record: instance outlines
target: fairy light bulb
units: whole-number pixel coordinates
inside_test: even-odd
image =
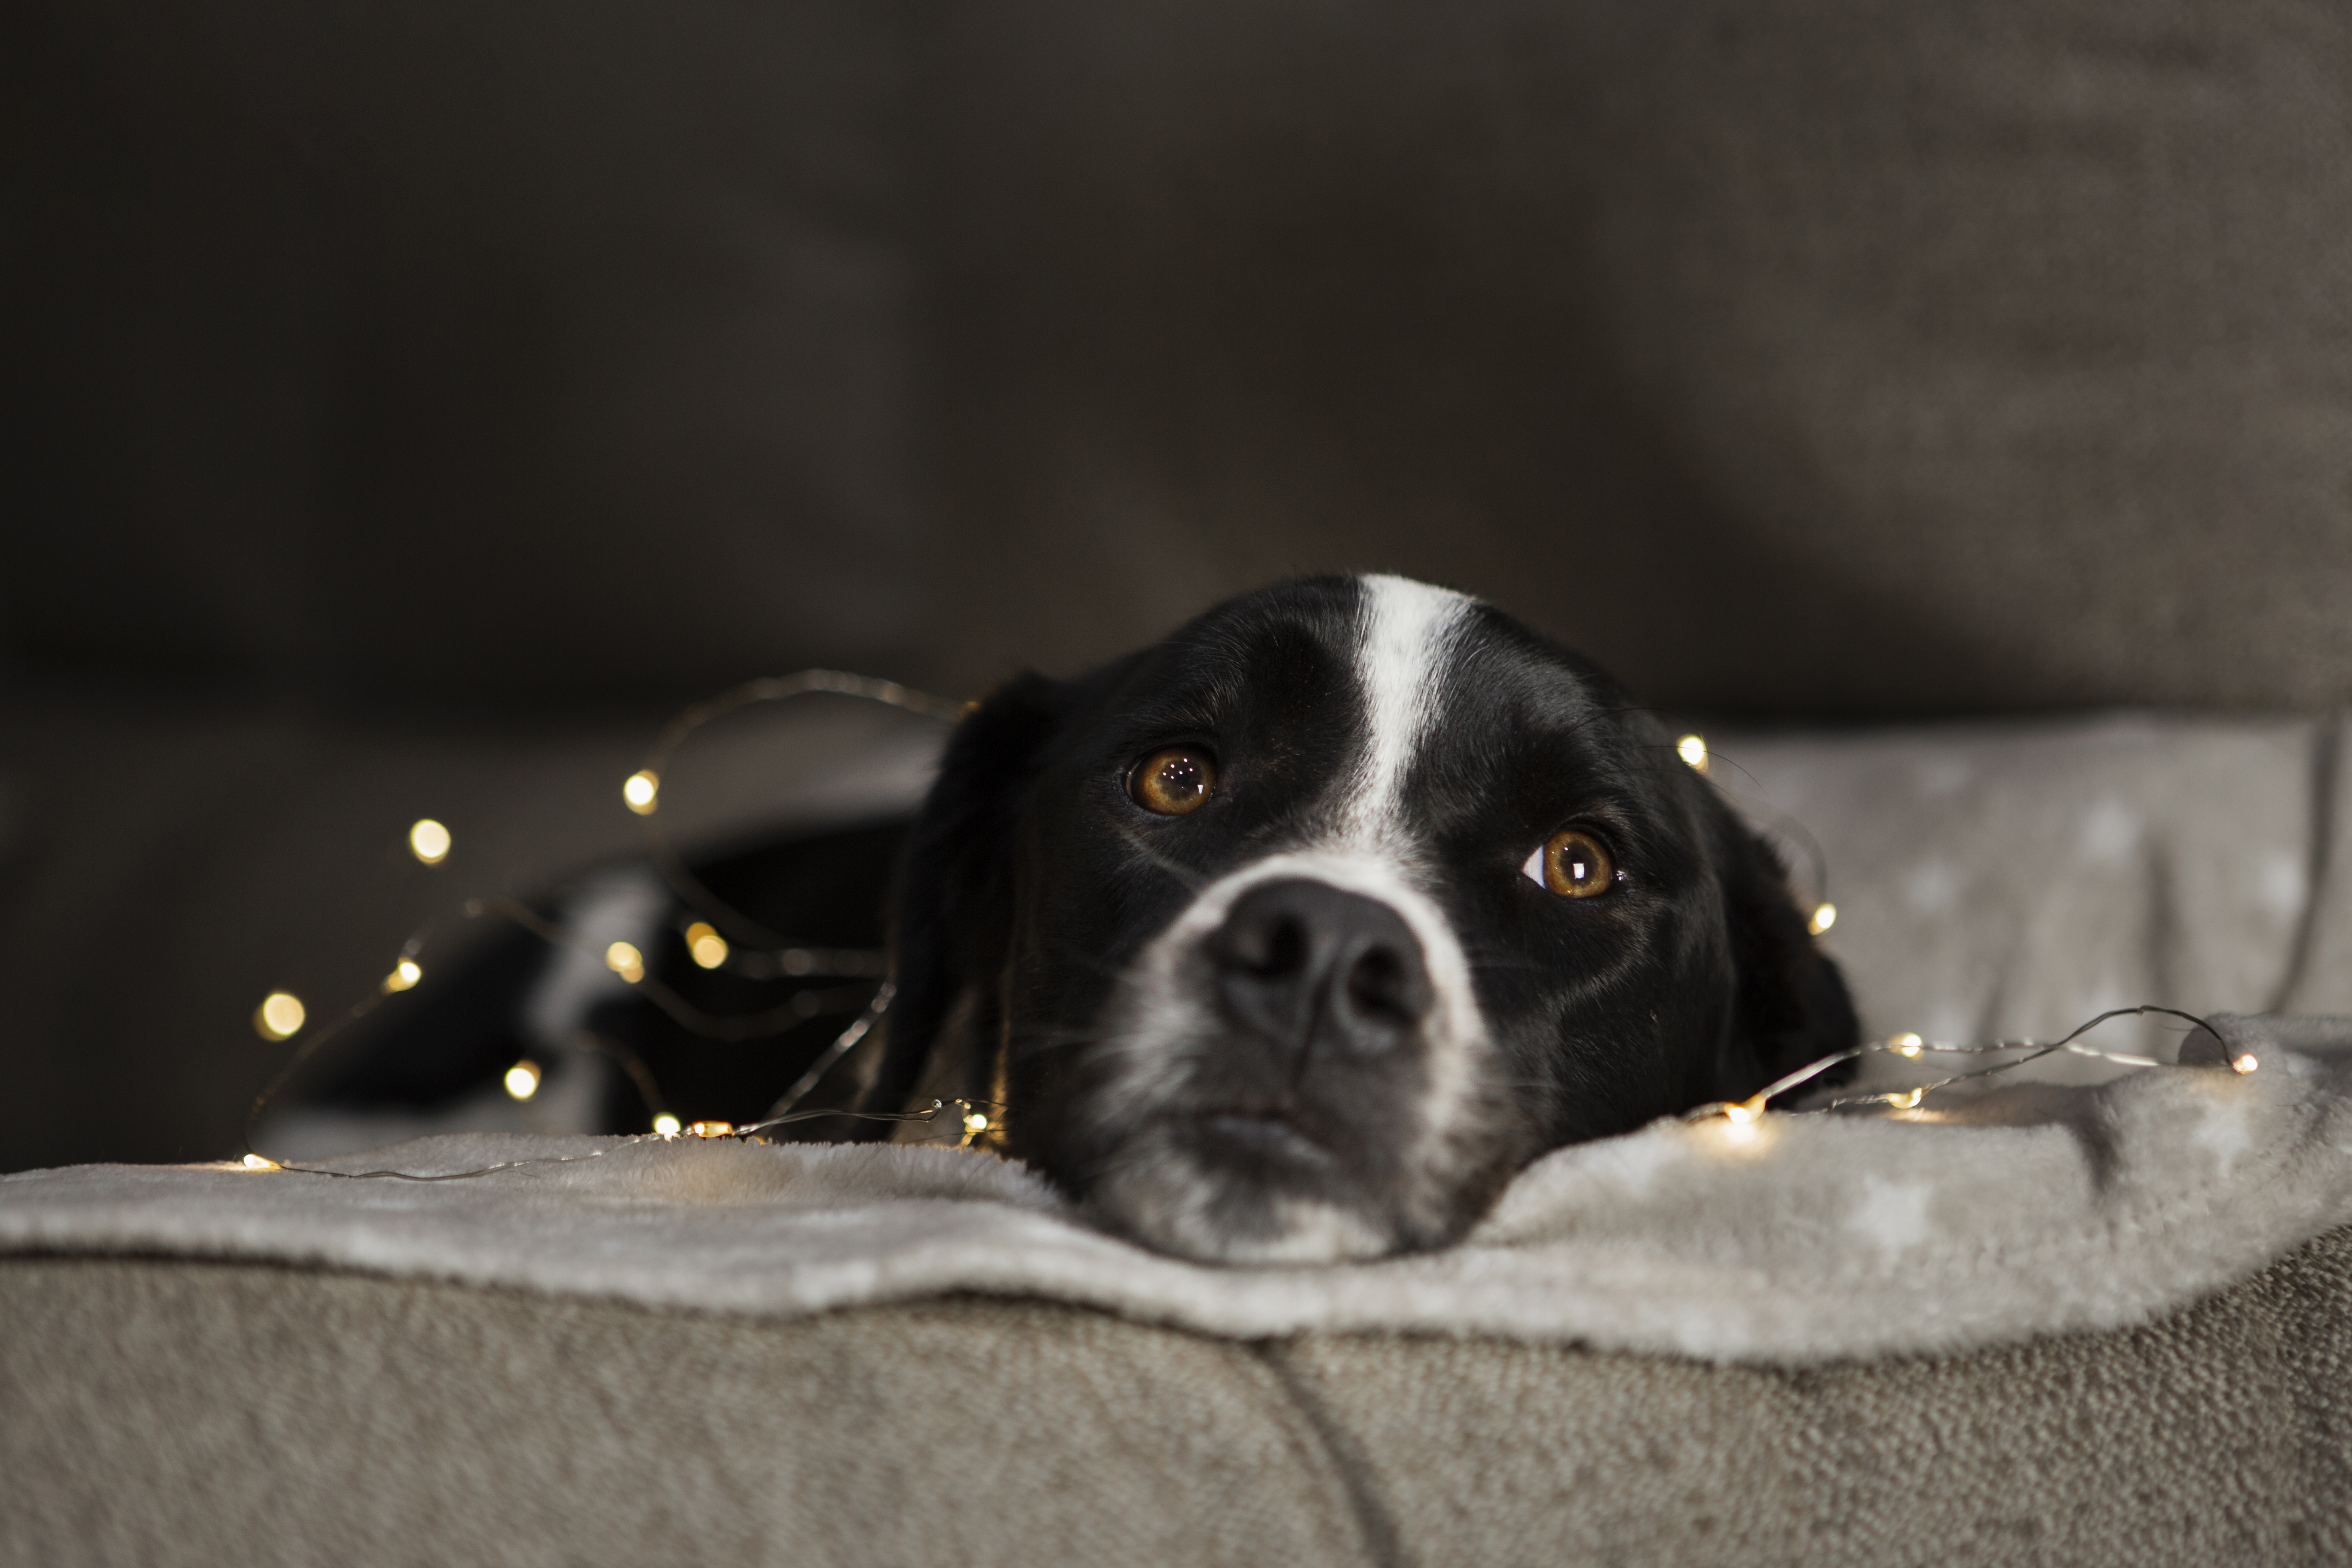
[[[643,979],[645,973],[643,955],[636,947],[627,942],[614,942],[605,950],[604,960],[609,969],[628,984],[635,984]]]
[[[242,1168],[250,1171],[275,1171],[284,1169],[280,1164],[257,1153],[248,1152],[243,1156],[241,1163]]]
[[[649,770],[641,770],[626,778],[623,786],[624,800],[630,810],[638,815],[651,815],[656,808],[659,782],[658,775]]]
[[[1736,1126],[1745,1126],[1755,1122],[1757,1112],[1749,1106],[1743,1103],[1733,1103],[1725,1105],[1723,1109],[1726,1120]]]
[[[684,935],[689,954],[695,963],[706,970],[717,969],[726,962],[730,950],[729,945],[711,925],[698,921],[687,927]]]
[[[260,1037],[272,1041],[280,1041],[290,1037],[300,1030],[306,1019],[306,1009],[300,999],[289,992],[276,991],[268,994],[253,1015],[254,1026]]]
[[[1915,1089],[1885,1095],[1885,1103],[1895,1109],[1906,1110],[1916,1108],[1921,1102],[1925,1092],[1923,1089]]]
[[[422,979],[424,972],[419,964],[412,959],[404,957],[400,960],[392,973],[386,976],[381,986],[385,994],[398,993],[413,987]]]
[[[731,1124],[725,1121],[709,1120],[694,1121],[685,1131],[693,1137],[703,1139],[714,1139],[730,1136],[734,1131]]]
[[[675,1138],[681,1131],[681,1123],[676,1116],[667,1113],[663,1113],[655,1117],[652,1124],[654,1132],[657,1135],[666,1138]]]
[[[1705,773],[1708,768],[1709,754],[1706,742],[1701,735],[1690,732],[1680,737],[1676,743],[1676,752],[1682,761],[1696,771]]]
[[[963,1124],[967,1132],[975,1135],[987,1131],[990,1125],[990,1120],[985,1114],[978,1111],[973,1111],[963,1117]]]
[[[2234,1071],[2242,1075],[2251,1074],[2258,1068],[2259,1063],[2258,1058],[2250,1052],[2237,1057],[2231,1064]]]
[[[1887,1044],[1893,1053],[1914,1060],[1920,1056],[1924,1046],[1923,1038],[1916,1034],[1908,1032],[1894,1037]]]
[[[1812,934],[1819,935],[1830,930],[1835,923],[1838,913],[1835,904],[1823,900],[1814,910],[1809,922],[1809,930]]]
[[[503,1080],[506,1092],[517,1101],[529,1101],[541,1088],[541,1069],[534,1063],[526,1059],[517,1062],[506,1071]]]
[[[452,837],[447,827],[435,819],[424,818],[413,824],[408,834],[408,843],[412,853],[417,860],[426,865],[437,865],[446,859],[452,847]]]

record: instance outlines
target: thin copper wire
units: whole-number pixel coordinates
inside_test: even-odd
[[[655,780],[656,796],[641,816],[654,865],[676,896],[698,912],[731,942],[777,952],[800,946],[733,909],[694,875],[676,851],[661,821],[660,793],[671,758],[692,734],[713,721],[743,707],[821,693],[854,697],[950,722],[961,716],[966,705],[891,681],[836,670],[814,668],[785,676],[756,679],[690,706],[666,725],[640,767]]]
[[[1983,1055],[2014,1051],[2029,1052],[2014,1060],[1958,1074],[1911,1089],[1836,1098],[1804,1113],[1817,1113],[1853,1104],[1894,1103],[1913,1096],[1922,1097],[1958,1083],[2006,1072],[2061,1051],[2134,1067],[2169,1067],[2192,1065],[2097,1048],[2078,1043],[2081,1037],[2113,1018],[2156,1014],[2183,1019],[2218,1038],[2219,1034],[2205,1018],[2180,1009],[2157,1005],[2143,1005],[2103,1011],[2055,1041],[2000,1041],[1983,1044],[1931,1043],[1922,1040],[1885,1040],[1846,1049],[1811,1063],[1770,1083],[1743,1101],[1714,1101],[1685,1112],[1685,1121],[1696,1121],[1738,1110],[1753,1114],[1776,1098],[1846,1062],[1873,1055]]]
[[[951,722],[966,706],[890,680],[814,668],[787,676],[757,679],[691,705],[664,726],[642,767],[656,783],[652,809],[641,814],[656,866],[675,895],[717,925],[755,934],[739,943],[766,952],[782,975],[793,978],[866,978],[880,968],[885,982],[859,1015],[770,1110],[761,1129],[819,1114],[855,1114],[887,1121],[896,1113],[789,1112],[838,1061],[866,1037],[887,1007],[892,993],[885,953],[808,946],[784,940],[724,902],[684,865],[659,820],[659,784],[671,759],[689,735],[717,718],[744,706],[822,692],[869,700]],[[801,1012],[797,999],[761,1014],[722,1018],[695,1006],[657,978],[645,974],[633,984],[677,1025],[705,1038],[734,1043],[781,1034],[816,1015]],[[256,1097],[246,1121],[241,1142],[252,1155],[252,1132],[269,1102],[322,1047],[373,1011],[390,993],[379,988],[303,1042]],[[459,915],[467,921],[500,914],[546,942],[602,958],[592,944],[553,926],[519,900],[500,896],[467,901]],[[592,1047],[621,1060],[651,1111],[665,1109],[650,1073],[633,1051],[624,1058],[599,1037]],[[396,961],[415,960],[447,916],[436,916],[404,941]]]

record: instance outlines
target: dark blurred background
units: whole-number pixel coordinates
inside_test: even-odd
[[[473,892],[524,885],[633,842],[612,790],[671,706],[747,676],[822,662],[970,695],[1024,662],[1065,670],[1138,643],[1219,596],[1297,570],[1384,567],[1487,595],[1678,710],[1813,721],[2147,705],[2312,711],[2352,697],[2352,16],[2269,0],[1536,4],[1533,0],[0,0],[0,1165],[219,1154],[276,1059],[246,1018],[271,985],[329,998],[365,991],[410,923]],[[925,745],[881,718],[835,715],[805,728],[709,811],[718,835],[786,799],[841,816],[887,802],[828,783],[827,760]],[[459,853],[428,871],[399,849],[409,820],[432,813],[457,829]]]

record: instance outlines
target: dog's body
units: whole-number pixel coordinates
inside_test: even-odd
[[[1509,1175],[1546,1148],[1629,1130],[1705,1100],[1744,1098],[1783,1071],[1853,1044],[1856,1026],[1841,977],[1813,945],[1776,857],[1678,756],[1671,734],[1594,669],[1476,601],[1401,579],[1366,576],[1285,584],[1215,608],[1160,644],[1073,682],[1017,679],[970,712],[951,737],[937,783],[906,836],[892,900],[893,1003],[879,1051],[862,1054],[833,1086],[877,1112],[958,1095],[991,1105],[992,1146],[1033,1164],[1108,1226],[1167,1251],[1213,1260],[1330,1260],[1445,1244],[1475,1222]]]

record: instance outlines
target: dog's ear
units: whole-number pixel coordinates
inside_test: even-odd
[[[892,894],[891,935],[894,998],[884,1018],[884,1052],[860,1102],[868,1110],[892,1112],[902,1109],[946,1035],[969,1031],[982,1051],[995,1039],[1013,910],[1013,852],[1022,810],[1043,752],[1075,703],[1077,689],[1031,673],[1012,680],[969,711],[951,734],[936,780],[909,833]]]
[[[1735,977],[1735,1002],[1719,1097],[1741,1099],[1787,1072],[1856,1045],[1859,1026],[1845,982],[1835,963],[1822,952],[1792,892],[1784,862],[1770,844],[1752,830],[1717,796],[1717,832],[1727,934]],[[1845,1074],[1834,1073],[1819,1081],[1836,1081]]]

